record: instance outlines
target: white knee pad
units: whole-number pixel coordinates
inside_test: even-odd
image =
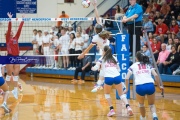
[[[19,76],[13,76],[13,81],[17,82],[19,80]]]
[[[144,104],[140,104],[139,102],[139,107],[144,107]]]
[[[105,98],[108,99],[110,99],[110,97],[111,99],[110,94],[105,94]]]
[[[154,104],[153,105],[149,105],[150,110],[152,113],[156,113],[156,108]]]
[[[11,76],[7,75],[5,80],[8,81],[10,81],[11,80]]]
[[[121,100],[125,98],[126,98],[126,94],[124,94],[120,96],[120,98]]]

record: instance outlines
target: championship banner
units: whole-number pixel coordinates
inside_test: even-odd
[[[128,67],[129,69],[129,34],[117,34],[116,37],[116,48],[117,58],[119,62],[120,70],[120,74],[122,78],[123,83],[124,82],[127,72]],[[127,94],[127,98],[130,99],[130,89]],[[116,90],[116,98],[119,99],[121,98],[119,96]]]

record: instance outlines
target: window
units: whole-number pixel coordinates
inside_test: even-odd
[[[74,0],[64,0],[64,3],[74,3]]]

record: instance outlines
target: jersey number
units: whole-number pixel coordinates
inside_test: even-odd
[[[138,64],[138,66],[139,70],[144,69],[146,69],[146,65],[144,64]]]

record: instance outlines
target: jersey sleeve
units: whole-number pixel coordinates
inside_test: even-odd
[[[98,38],[97,35],[93,36],[92,43],[92,44],[96,44],[98,42]]]
[[[128,70],[129,72],[133,73],[133,71],[135,64],[134,64],[130,66]]]

